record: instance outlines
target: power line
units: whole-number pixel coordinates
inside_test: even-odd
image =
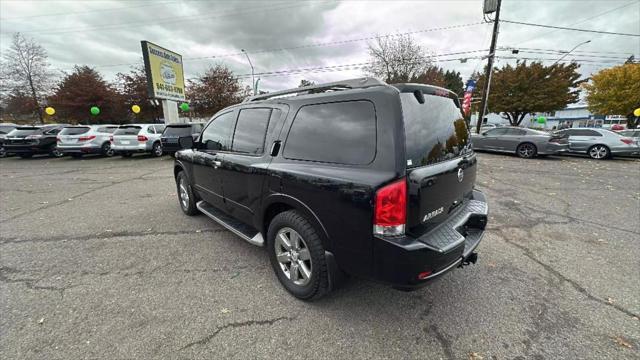
[[[595,30],[564,27],[541,24],[530,23],[517,21],[505,20],[499,20],[506,23],[518,24],[522,25],[540,27],[558,29],[563,30],[567,30],[583,32],[595,33],[613,35],[627,36],[636,37],[640,37],[640,34],[623,33],[615,32],[611,32]]]
[[[544,55],[567,54],[567,51],[562,51],[554,50],[544,51],[522,50],[518,49],[518,53],[540,54]],[[620,57],[600,55],[595,55],[579,53],[575,54],[584,57],[596,58],[609,59],[614,59],[625,60],[629,57]],[[512,51],[512,49],[498,49],[498,51]]]
[[[567,26],[572,26],[583,23],[587,21],[591,20],[618,10],[629,6],[637,3],[640,1],[633,1],[633,2],[602,12],[587,18],[585,18],[576,22],[570,24]],[[520,44],[527,42],[540,37],[545,36],[554,32],[558,30],[556,29],[533,37],[526,40],[520,42]]]
[[[85,14],[97,12],[110,12],[122,10],[126,10],[136,8],[151,7],[155,7],[173,3],[177,3],[177,1],[171,1],[167,2],[147,4],[143,4],[134,6],[119,7],[115,8],[99,9],[83,11],[75,12],[53,13],[44,14],[36,15],[29,15],[16,17],[6,18],[0,18],[0,20],[5,21],[9,21],[21,19],[30,19],[44,17],[65,16],[81,14]]]
[[[555,51],[559,53],[569,51],[567,50],[550,49],[540,48],[521,47],[517,46],[503,46],[499,50],[527,50],[550,51]],[[574,50],[573,53],[578,53],[611,54],[632,55],[633,51],[627,52],[600,51],[580,50]]]
[[[148,25],[167,24],[174,23],[199,21],[217,18],[223,18],[232,15],[237,15],[260,12],[284,10],[305,6],[306,4],[302,3],[298,3],[292,6],[274,7],[271,4],[269,5],[245,11],[218,12],[214,14],[200,15],[195,16],[190,15],[175,17],[176,16],[162,18],[151,21],[142,22],[138,21],[113,24],[106,24],[94,27],[76,28],[58,28],[21,31],[21,33],[43,33],[44,36],[64,33],[85,32],[103,30],[110,30],[122,28],[134,28]],[[6,31],[1,33],[7,33]]]

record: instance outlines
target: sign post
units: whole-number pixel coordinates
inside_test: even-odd
[[[181,55],[154,44],[147,41],[141,41],[144,62],[148,88],[149,97],[153,99],[161,99],[165,123],[167,124],[179,122],[177,101],[185,101],[185,85],[183,65]]]

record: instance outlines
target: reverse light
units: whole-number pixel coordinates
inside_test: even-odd
[[[143,135],[138,135],[137,138],[137,140],[141,142],[149,140],[147,139],[149,138]]]
[[[628,145],[629,145],[633,144],[634,140],[630,138],[621,138],[620,140],[624,143]]]
[[[79,137],[78,141],[89,141],[94,139],[97,137],[94,135],[90,135],[92,136],[83,136]]]
[[[404,178],[383,187],[376,192],[374,212],[374,221],[373,232],[377,235],[403,235],[405,232],[406,220],[407,188],[406,181]]]

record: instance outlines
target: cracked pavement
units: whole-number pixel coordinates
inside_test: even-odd
[[[525,160],[510,156],[481,153],[477,186],[487,194],[491,211],[487,234],[479,248],[479,264],[455,270],[417,291],[404,293],[366,280],[352,279],[325,299],[309,304],[289,296],[275,278],[264,250],[250,245],[203,216],[187,217],[179,210],[172,175],[172,159],[137,156],[130,158],[0,159],[0,358],[318,358],[479,359],[638,359],[640,351],[640,160],[596,161],[579,157],[553,157]]]

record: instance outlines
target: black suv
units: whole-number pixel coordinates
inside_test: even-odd
[[[60,157],[64,155],[57,147],[57,135],[64,127],[69,125],[63,124],[51,124],[53,125],[35,126],[20,126],[7,134],[3,144],[6,154],[16,154],[23,158],[29,158],[36,154],[48,154],[54,157]]]
[[[420,84],[388,84],[375,79],[365,78],[324,84],[255,96],[242,103],[225,109],[213,116],[196,142],[186,136],[179,140],[187,150],[177,151],[174,171],[180,206],[187,216],[202,212],[250,243],[266,247],[278,279],[289,292],[301,299],[317,298],[328,292],[345,273],[384,282],[403,289],[416,288],[453,268],[475,262],[477,257],[474,251],[483,236],[488,210],[484,194],[474,189],[477,161],[470,144],[469,132],[456,95],[446,89]]]
[[[206,123],[183,123],[181,124],[168,124],[163,131],[161,138],[161,143],[163,151],[173,156],[175,152],[182,149],[179,143],[179,137],[192,136],[195,140],[199,136]]]

